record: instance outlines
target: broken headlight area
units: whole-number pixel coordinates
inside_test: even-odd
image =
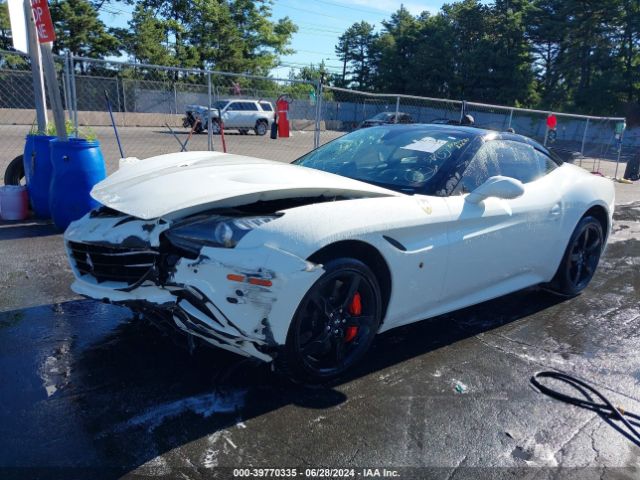
[[[236,217],[220,216],[195,218],[181,222],[165,232],[166,239],[176,247],[187,252],[197,254],[203,246],[222,248],[234,248],[243,237],[252,230],[277,218],[277,215],[268,215],[264,216],[248,216]]]

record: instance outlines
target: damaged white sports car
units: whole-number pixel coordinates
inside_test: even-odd
[[[92,196],[105,205],[72,224],[65,233],[66,247],[76,278],[72,288],[78,294],[127,306],[157,322],[170,323],[193,337],[246,356],[272,362],[295,377],[319,382],[339,375],[363,357],[377,333],[543,283],[564,294],[573,295],[584,289],[592,278],[611,227],[614,199],[612,182],[560,161],[542,146],[522,136],[465,127],[438,125],[388,125],[355,131],[317,149],[290,164],[211,152],[178,153],[154,157],[122,168],[94,188]]]

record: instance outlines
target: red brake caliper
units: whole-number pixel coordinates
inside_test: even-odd
[[[359,292],[356,292],[348,308],[350,315],[355,316],[360,316],[362,312],[361,296],[360,296]],[[358,326],[348,326],[345,331],[345,342],[350,342],[356,337],[358,330]]]

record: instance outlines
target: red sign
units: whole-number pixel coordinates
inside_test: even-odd
[[[53,42],[55,39],[55,33],[48,5],[47,0],[31,0],[32,9],[34,15],[39,42],[42,43]]]
[[[557,124],[557,118],[555,115],[551,114],[549,115],[548,116],[546,122],[548,129],[553,130],[556,128]]]

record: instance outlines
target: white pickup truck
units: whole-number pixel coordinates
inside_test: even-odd
[[[212,133],[219,134],[221,129],[220,117],[225,129],[236,129],[242,134],[247,134],[250,130],[254,130],[256,135],[264,135],[268,132],[274,117],[274,110],[271,102],[262,100],[235,99],[217,100],[212,106],[210,112]],[[207,106],[197,105],[187,105],[186,115],[183,120],[184,128],[193,128],[197,121],[194,132],[199,133],[207,129],[208,125],[207,111],[209,110]]]

